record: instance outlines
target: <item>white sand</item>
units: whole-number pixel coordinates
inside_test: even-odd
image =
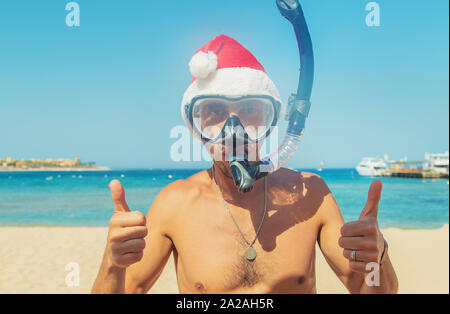
[[[103,253],[107,232],[107,228],[61,227],[0,227],[0,293],[89,293],[96,276]],[[434,230],[409,230],[389,229],[382,231],[390,243],[390,255],[398,276],[400,284],[400,293],[449,293],[449,229],[448,225],[440,229]],[[319,293],[346,293],[345,289],[328,266],[319,250],[317,250],[317,289]],[[172,257],[160,278],[152,289],[150,293],[178,293]],[[65,268],[71,262],[77,263],[80,268],[80,286],[70,287],[66,285],[66,278],[69,273]]]

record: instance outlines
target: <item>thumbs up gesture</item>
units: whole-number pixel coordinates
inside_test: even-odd
[[[378,215],[378,205],[381,197],[382,185],[380,181],[376,180],[372,184],[369,190],[367,202],[359,218],[359,220],[347,223],[341,228],[341,236],[339,240],[339,246],[344,249],[343,256],[350,260],[350,267],[353,271],[362,273],[367,272],[366,265],[371,262],[380,263],[385,250],[385,241],[379,229],[377,217]]]
[[[148,232],[146,225],[146,217],[141,213],[136,211],[131,213],[125,199],[125,192],[122,185],[117,179],[108,184],[111,191],[112,199],[114,203],[114,214],[110,220],[107,248],[107,254],[112,265],[117,267],[124,268],[141,260],[143,256],[143,250],[145,247],[145,238]]]

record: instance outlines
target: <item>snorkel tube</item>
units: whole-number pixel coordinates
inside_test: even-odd
[[[275,172],[287,163],[297,150],[304,132],[307,117],[308,117],[311,104],[310,99],[312,90],[314,75],[314,58],[311,38],[309,32],[302,8],[298,0],[276,0],[276,3],[283,17],[289,20],[294,28],[298,44],[300,56],[300,75],[297,93],[292,95],[289,99],[286,118],[289,122],[286,136],[277,151],[272,153],[255,164],[251,166],[248,160],[232,160],[230,163],[231,172],[236,186],[240,192],[245,193],[251,191],[255,181],[266,176],[270,173]]]

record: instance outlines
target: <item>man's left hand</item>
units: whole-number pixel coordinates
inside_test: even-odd
[[[385,241],[379,229],[377,218],[378,214],[378,207],[381,196],[382,186],[382,182],[376,179],[372,184],[369,190],[366,204],[359,218],[359,220],[347,223],[341,228],[341,237],[339,240],[339,246],[344,248],[343,255],[350,260],[350,268],[354,271],[364,273],[370,271],[366,269],[366,264],[374,262],[380,264],[385,247]]]

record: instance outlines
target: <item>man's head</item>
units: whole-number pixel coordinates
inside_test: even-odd
[[[251,53],[235,40],[225,35],[221,35],[208,43],[195,53],[189,64],[193,79],[191,84],[185,92],[181,106],[182,116],[195,137],[203,142],[211,154],[215,162],[228,162],[230,156],[239,158],[245,156],[250,161],[257,161],[259,157],[258,153],[262,142],[270,133],[273,127],[277,124],[281,109],[281,100],[277,89],[266,73],[264,68]]]

